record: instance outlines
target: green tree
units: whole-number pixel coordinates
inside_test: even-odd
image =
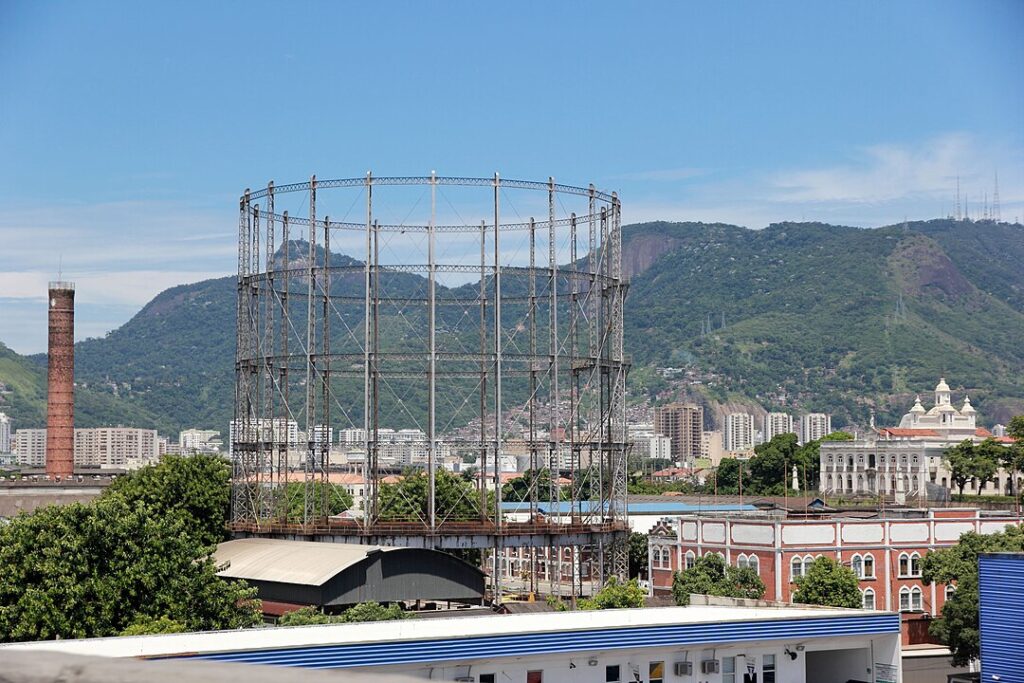
[[[179,633],[183,632],[187,629],[184,624],[164,616],[157,618],[145,616],[137,619],[120,633],[121,636],[147,635],[154,634]]]
[[[87,505],[50,506],[16,518],[0,528],[0,638],[11,641],[114,636],[128,628],[166,618],[194,631],[249,627],[261,622],[260,607],[255,591],[243,583],[221,579],[209,551],[189,528],[188,515],[180,510],[158,515],[147,505],[130,506],[122,496],[111,495]]]
[[[516,502],[529,502],[532,497],[531,487],[536,486],[536,500],[546,502],[551,500],[551,493],[552,477],[549,469],[544,468],[536,471],[528,470],[521,476],[511,480],[502,487],[502,500]],[[560,491],[560,500],[569,500],[570,491],[563,487]]]
[[[385,606],[375,602],[364,602],[356,605],[339,614],[333,615],[326,614],[318,608],[311,606],[305,607],[285,614],[277,622],[279,626],[296,626],[315,625],[335,623],[349,623],[396,620],[408,618],[410,614],[402,610],[400,606],[396,604]]]
[[[213,545],[225,539],[230,502],[230,470],[227,462],[218,455],[198,454],[186,456],[165,455],[158,464],[144,467],[118,479],[103,493],[103,498],[119,497],[131,508],[145,506],[156,516],[179,514],[183,516],[186,527],[202,545]]]
[[[426,473],[407,473],[399,483],[381,485],[379,494],[380,498],[380,518],[386,521],[428,521],[428,478]],[[437,469],[435,479],[436,516],[439,522],[446,520],[456,520],[479,519],[479,494],[473,484],[443,469]],[[489,501],[489,517],[492,505]]]
[[[312,490],[313,498],[316,503],[313,509],[322,510],[322,502],[326,496],[328,515],[337,515],[351,508],[353,504],[352,498],[346,489],[342,486],[316,481],[313,485]],[[285,508],[284,516],[289,523],[300,523],[304,522],[306,500],[305,495],[305,485],[301,482],[290,482],[285,485],[283,500]]]
[[[728,597],[759,599],[764,595],[765,587],[757,573],[749,567],[740,568],[726,565],[724,560],[720,555],[713,553],[697,559],[692,567],[682,572],[676,572],[673,577],[672,593],[677,605],[688,605],[690,594],[699,594]]]
[[[719,494],[734,494],[738,492],[739,488],[739,481],[741,464],[739,460],[734,458],[723,458],[716,469],[712,481],[709,485],[713,493],[716,489]]]
[[[1011,492],[1016,497],[1020,495],[1018,484],[1019,473],[1024,470],[1024,415],[1019,415],[1012,418],[1007,428],[1007,434],[1015,439],[1014,443],[1004,449],[1001,458],[1001,464],[1011,476]]]
[[[950,473],[950,480],[958,487],[961,497],[967,484],[972,479],[975,459],[973,441],[966,439],[955,445],[946,449],[943,456],[946,466]]]
[[[849,432],[838,430],[824,436],[820,441],[850,441],[854,440],[854,436]]]
[[[1024,552],[1024,528],[1008,524],[1004,532],[983,535],[970,532],[962,534],[957,545],[930,552],[922,559],[922,579],[924,583],[955,584],[956,589],[945,603],[942,612],[942,618],[932,621],[929,630],[932,635],[938,638],[950,648],[955,666],[962,666],[979,657],[979,627],[978,554],[985,552]]]
[[[648,570],[648,535],[636,532],[631,532],[629,540],[629,574],[630,578],[637,578],[642,575],[646,575]]]
[[[985,484],[994,480],[999,468],[1002,455],[1005,449],[992,438],[988,438],[974,448],[974,460],[971,469],[971,473],[977,480],[977,495],[981,495]]]
[[[614,576],[609,578],[604,587],[591,598],[582,599],[578,603],[579,609],[584,610],[618,609],[625,608],[636,608],[644,606],[645,592],[640,588],[636,579],[620,584]]]
[[[797,589],[793,596],[793,602],[797,603],[850,608],[860,608],[862,604],[862,596],[859,590],[859,581],[853,570],[836,562],[833,558],[822,556],[815,559],[805,575],[796,579]]]

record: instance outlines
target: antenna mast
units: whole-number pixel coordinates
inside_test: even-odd
[[[997,222],[1001,221],[1001,215],[998,180],[998,171],[995,172],[993,200],[992,205],[992,219]]]

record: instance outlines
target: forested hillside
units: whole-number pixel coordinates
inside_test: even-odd
[[[624,268],[632,279],[626,306],[627,347],[643,385],[634,385],[633,395],[667,388],[647,367],[693,367],[712,379],[690,389],[718,402],[748,396],[766,407],[833,412],[837,425],[852,421],[864,424],[872,407],[884,423],[905,411],[916,392],[927,393],[944,374],[955,389],[967,390],[986,424],[1024,410],[1024,227],[1017,225],[939,220],[871,229],[788,222],[757,231],[723,224],[651,223],[625,227]],[[230,417],[233,386],[235,279],[227,277],[169,289],[155,298],[128,323],[104,337],[76,345],[76,379],[79,383],[79,424],[145,422],[170,433],[187,426],[207,426],[224,430]],[[43,423],[46,372],[41,357],[26,359],[0,347],[0,380],[9,386],[0,409],[14,413],[20,426]],[[424,285],[418,276],[404,275],[389,284],[393,291],[416,291]]]

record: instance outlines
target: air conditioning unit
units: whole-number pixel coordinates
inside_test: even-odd
[[[719,672],[719,664],[718,660],[705,660],[701,662],[701,672],[706,674]]]
[[[674,662],[674,676],[690,676],[693,672],[693,662]]]

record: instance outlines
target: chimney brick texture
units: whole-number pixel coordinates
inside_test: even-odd
[[[69,283],[52,283],[49,289],[48,342],[48,395],[46,449],[46,474],[52,477],[68,478],[73,475],[74,459],[74,287]]]

